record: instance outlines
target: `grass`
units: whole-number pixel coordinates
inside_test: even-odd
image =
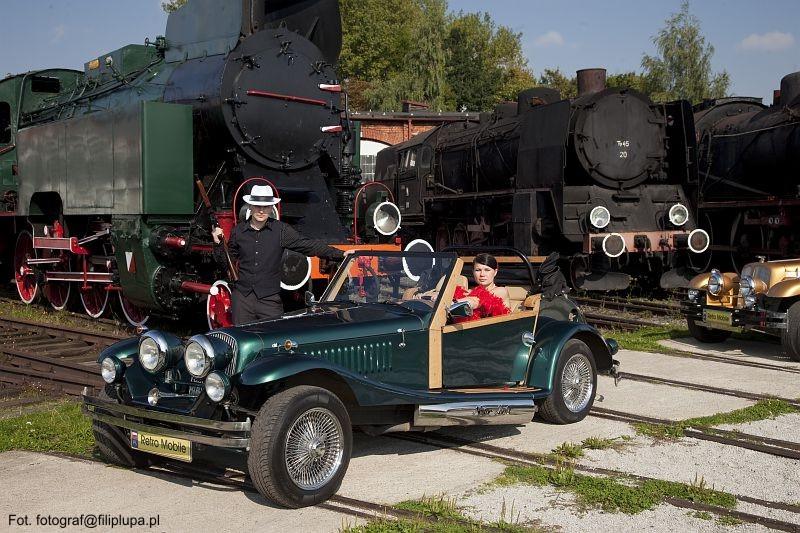
[[[81,413],[80,403],[70,401],[57,404],[45,410],[17,417],[0,420],[0,452],[15,450],[24,450],[42,452],[59,452],[90,457],[94,444],[90,420]]]
[[[569,442],[565,442],[560,445],[552,450],[552,453],[557,456],[568,459],[576,459],[584,456],[584,452],[583,448],[580,444],[576,444]]]
[[[638,434],[658,439],[676,439],[684,436],[684,430],[689,427],[700,428],[707,428],[727,424],[742,424],[767,419],[773,419],[777,416],[794,413],[800,410],[783,400],[775,399],[766,399],[758,402],[754,405],[728,412],[719,413],[709,416],[692,418],[680,421],[667,425],[644,423],[635,424],[634,426]]]
[[[473,520],[463,516],[458,509],[454,500],[449,499],[444,496],[437,497],[423,497],[422,499],[405,501],[395,505],[396,509],[411,511],[417,514],[416,518],[395,520],[377,519],[361,526],[349,527],[342,530],[348,533],[406,533],[427,532],[434,533],[474,533],[486,531],[507,531],[511,533],[536,532],[540,530],[517,524],[511,520],[506,520],[507,509],[504,502],[501,512],[501,517],[498,522],[486,523]],[[513,508],[508,512],[513,518]]]
[[[668,352],[673,351],[666,347],[660,345],[658,341],[667,339],[684,338],[690,336],[688,329],[666,326],[661,327],[645,327],[630,331],[604,331],[603,334],[616,340],[621,348],[630,350],[650,352]]]
[[[585,449],[597,450],[610,449],[618,450],[625,446],[625,441],[632,439],[627,435],[625,436],[612,438],[590,437],[587,438],[582,441],[581,446]]]
[[[607,477],[596,477],[576,473],[571,467],[551,469],[539,466],[521,466],[511,465],[492,483],[502,486],[518,484],[527,484],[539,486],[551,485],[574,494],[581,505],[588,508],[597,508],[609,512],[618,512],[633,514],[652,509],[669,497],[728,508],[733,508],[737,502],[733,495],[706,487],[702,478],[689,484],[660,480],[631,481],[626,479]]]

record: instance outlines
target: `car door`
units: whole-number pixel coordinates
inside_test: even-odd
[[[523,334],[534,332],[537,310],[524,310],[503,316],[486,318],[474,321],[448,325],[442,328],[442,388],[463,388],[514,384],[524,379],[531,348],[523,342]]]

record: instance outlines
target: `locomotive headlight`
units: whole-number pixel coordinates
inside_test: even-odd
[[[668,214],[669,221],[676,226],[682,226],[687,222],[689,218],[689,214],[688,210],[684,205],[679,203],[672,206],[669,211]]]
[[[606,227],[610,222],[610,212],[606,207],[602,206],[597,206],[590,211],[589,218],[591,225],[598,229],[602,229]]]
[[[209,374],[205,381],[205,390],[209,399],[215,402],[220,402],[227,396],[230,391],[230,382],[228,378],[223,372],[216,371]]]
[[[715,296],[719,295],[721,293],[724,286],[724,278],[719,270],[714,269],[711,273],[708,280],[707,288],[709,293]]]
[[[743,276],[740,278],[739,291],[740,296],[746,299],[750,297],[755,295],[755,283],[752,277],[748,276]]]

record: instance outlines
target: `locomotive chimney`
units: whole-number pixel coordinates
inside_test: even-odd
[[[780,88],[781,102],[785,105],[792,105],[793,102],[800,97],[800,71],[786,75],[782,78]]]
[[[773,106],[776,106],[780,105],[781,95],[781,90],[777,89],[773,91]]]
[[[578,97],[599,92],[606,88],[606,69],[600,68],[594,68],[590,69],[582,69],[577,71],[577,75]]]

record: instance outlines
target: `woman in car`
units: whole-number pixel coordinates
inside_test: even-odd
[[[510,300],[508,290],[504,287],[500,287],[495,284],[495,278],[498,272],[498,263],[494,256],[486,253],[481,253],[476,256],[473,262],[473,275],[476,285],[471,291],[457,285],[454,295],[454,300],[468,302],[473,311],[472,317],[456,319],[456,323],[494,316],[500,316],[510,313]]]

